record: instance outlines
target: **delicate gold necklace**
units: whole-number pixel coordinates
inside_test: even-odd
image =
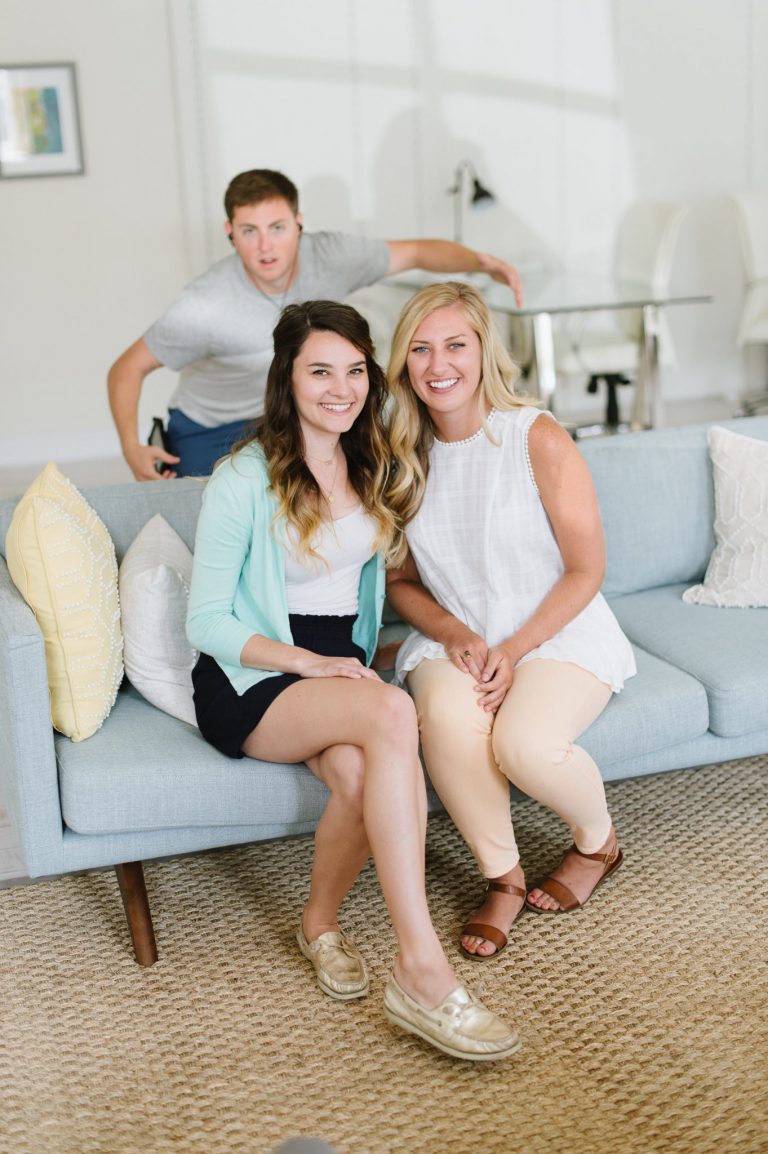
[[[322,494],[329,506],[333,504],[335,487],[338,474],[339,464],[339,456],[336,451],[335,446],[333,456],[329,459],[320,458],[305,451],[305,456],[328,466],[335,460],[335,465],[330,488],[326,490],[315,475],[315,479]]]
[[[323,495],[330,506],[334,503],[334,492],[338,473],[339,461],[337,457],[330,489],[327,492],[317,481]]]
[[[306,451],[305,452],[305,456],[313,460],[315,460],[327,466],[333,463],[334,459],[336,456],[336,450],[338,445],[338,441],[333,450],[332,455],[329,459],[322,458]]]

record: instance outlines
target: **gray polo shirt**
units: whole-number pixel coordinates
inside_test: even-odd
[[[148,349],[163,364],[181,373],[178,384],[169,402],[169,408],[178,408],[191,419],[208,428],[258,416],[262,412],[267,373],[273,354],[272,332],[284,305],[314,299],[341,300],[357,289],[374,283],[386,275],[389,261],[388,243],[335,232],[303,233],[300,240],[298,277],[284,296],[270,297],[260,292],[248,279],[239,257],[234,252],[192,281],[143,337]]]

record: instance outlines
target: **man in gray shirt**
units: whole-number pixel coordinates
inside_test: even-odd
[[[226,231],[235,251],[190,283],[156,323],[120,356],[108,372],[109,401],[126,461],[138,481],[189,475],[206,475],[262,412],[267,371],[273,355],[272,330],[285,304],[313,299],[339,299],[386,276],[416,267],[439,273],[481,271],[510,287],[520,301],[520,282],[516,269],[502,260],[445,240],[377,241],[336,232],[304,233],[295,185],[281,173],[264,169],[241,173],[232,180],[225,195]],[[180,372],[179,383],[169,402],[168,447],[143,444],[138,435],[138,404],[144,378],[163,365]]]

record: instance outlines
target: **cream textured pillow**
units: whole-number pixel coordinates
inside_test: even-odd
[[[53,464],[47,465],[17,504],[6,538],[6,558],[11,577],[35,615],[44,638],[53,726],[77,742],[91,736],[108,716],[123,676],[122,647],[115,550],[107,529],[76,488]]]
[[[162,516],[157,513],[139,532],[127,551],[119,569],[119,583],[125,653],[125,672],[137,690],[151,703],[160,709],[191,724],[196,725],[191,674],[197,655],[186,639],[185,629],[193,556],[181,538]]]
[[[715,503],[714,529],[716,544],[708,565],[703,583],[686,590],[683,595],[683,601],[719,607],[768,607],[768,442],[749,437],[715,425],[708,432],[709,449],[714,471]]]

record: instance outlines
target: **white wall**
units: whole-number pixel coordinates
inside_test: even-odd
[[[206,261],[225,252],[218,217],[221,190],[232,173],[254,165],[282,168],[300,185],[309,227],[340,227],[375,236],[452,235],[451,199],[446,195],[457,161],[468,157],[498,198],[494,209],[465,215],[466,242],[513,259],[523,271],[558,263],[607,270],[617,223],[627,204],[638,195],[688,201],[692,210],[683,228],[674,270],[674,288],[714,293],[714,304],[670,308],[668,318],[678,357],[677,366],[664,370],[663,389],[671,399],[724,395],[735,399],[744,388],[745,358],[734,344],[744,276],[728,191],[768,183],[768,81],[761,62],[768,58],[768,0],[485,0],[481,7],[462,0],[394,0],[386,4],[326,0],[321,6],[286,0],[277,8],[264,0],[197,0],[195,26],[197,81],[205,111],[204,183],[209,193]],[[587,404],[580,379],[564,389],[572,405]],[[762,372],[759,360],[752,363],[753,378]]]
[[[222,192],[235,171],[258,166],[284,168],[300,185],[308,228],[337,227],[377,236],[451,235],[452,212],[447,190],[457,161],[468,157],[498,197],[494,209],[465,215],[467,243],[509,256],[525,270],[556,261],[607,267],[615,226],[626,204],[638,194],[690,199],[694,208],[683,232],[675,275],[677,287],[697,286],[716,292],[715,304],[670,313],[680,365],[664,379],[672,396],[739,393],[745,373],[734,338],[744,279],[726,193],[733,188],[768,185],[768,0],[484,0],[480,5],[461,0],[280,0],[1,0],[2,63],[72,59],[78,64],[87,175],[0,183],[0,340],[3,398],[0,461],[105,454],[115,446],[105,398],[104,373],[114,357],[154,319],[190,276],[227,251],[222,236]],[[151,376],[142,408],[143,424],[169,395],[172,373]]]
[[[452,235],[452,199],[446,195],[458,161],[468,157],[497,196],[497,207],[465,218],[467,242],[480,246],[487,243],[529,269],[557,256],[566,261],[608,250],[614,221],[633,191],[625,127],[620,115],[609,0],[488,0],[479,8],[462,0],[391,0],[386,5],[333,0],[314,6],[303,0],[284,0],[279,7],[261,0],[197,0],[195,26],[198,83],[206,110],[204,164],[210,216],[217,220],[209,238],[208,258],[225,251],[217,219],[222,189],[234,171],[257,166],[282,168],[298,182],[309,227],[341,227],[383,236]]]
[[[165,5],[154,0],[2,0],[0,7],[0,64],[75,61],[77,68],[86,175],[0,181],[0,385],[2,389],[2,417],[0,421],[0,465],[111,455],[119,451],[107,404],[105,380],[108,367],[171,300],[187,277],[180,212],[180,186],[172,94],[172,58]],[[163,370],[148,387],[143,419],[163,404],[175,377]]]
[[[678,288],[695,281],[715,294],[713,305],[668,311],[680,364],[667,372],[665,383],[669,396],[724,394],[735,397],[746,388],[765,387],[768,366],[762,350],[752,349],[757,356],[744,356],[735,343],[745,277],[733,212],[727,198],[730,191],[759,187],[768,190],[768,6],[766,0],[666,0],[620,0],[616,5],[616,51],[621,64],[623,117],[631,147],[638,195],[687,200],[692,210],[683,232],[673,280]]]

